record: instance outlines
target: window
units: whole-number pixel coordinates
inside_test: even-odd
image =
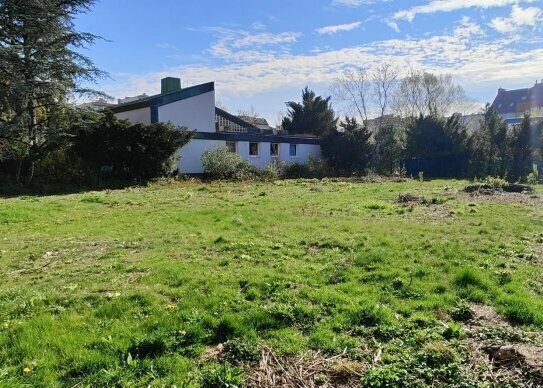
[[[277,143],[271,143],[270,146],[270,155],[274,157],[278,157],[279,155],[279,144]]]
[[[290,144],[289,151],[290,156],[293,157],[297,156],[297,145],[295,144]]]
[[[226,141],[226,146],[229,152],[234,153],[236,153],[236,142],[230,141]]]
[[[259,154],[259,143],[254,142],[250,142],[249,145],[249,156],[258,156]]]

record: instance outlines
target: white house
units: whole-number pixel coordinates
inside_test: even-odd
[[[185,127],[196,132],[192,140],[180,150],[179,170],[181,173],[194,174],[204,173],[200,158],[204,151],[218,146],[225,146],[259,168],[264,168],[274,161],[295,161],[303,163],[311,156],[317,158],[321,156],[320,143],[316,137],[301,135],[280,135],[259,129],[243,120],[220,109],[215,107],[215,91],[213,82],[182,88],[180,79],[168,77],[162,80],[160,94],[117,105],[110,109],[117,118],[145,124],[160,122],[168,122]]]

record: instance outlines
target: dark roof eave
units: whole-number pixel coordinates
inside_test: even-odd
[[[259,142],[281,143],[300,144],[307,144],[320,145],[320,139],[315,137],[308,137],[292,135],[274,135],[258,133],[246,132],[197,132],[194,138],[204,140],[215,140],[236,141]]]
[[[160,94],[149,97],[143,100],[140,100],[119,105],[108,109],[114,113],[118,113],[154,106],[161,106],[210,92],[214,90],[214,82],[206,83],[197,85],[182,89],[178,91],[166,94]]]

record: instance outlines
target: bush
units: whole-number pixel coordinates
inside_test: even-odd
[[[229,151],[227,147],[223,146],[217,146],[217,147],[204,151],[201,157],[201,161],[204,168],[204,173],[213,179],[224,179],[247,180],[254,179],[260,175],[258,168],[243,160],[239,154]]]
[[[239,167],[244,161],[237,153],[231,152],[224,146],[219,146],[212,149],[205,150],[201,157],[201,161],[204,168],[204,172],[214,179],[230,179],[234,177]]]
[[[113,177],[120,179],[143,181],[171,174],[175,168],[173,163],[178,150],[190,141],[193,134],[183,127],[178,127],[169,123],[139,124],[131,124],[127,121],[117,119],[110,113],[100,115],[98,119],[90,124],[85,126],[79,124],[75,125],[74,134],[72,139],[73,151],[97,177],[101,176],[105,166]]]
[[[488,185],[495,189],[499,189],[507,185],[507,181],[505,179],[498,177],[487,176],[483,181],[483,183]]]
[[[313,157],[309,157],[305,163],[301,163],[296,161],[284,163],[280,167],[282,177],[287,179],[302,178],[321,178],[334,176],[335,172],[328,165],[325,160]]]

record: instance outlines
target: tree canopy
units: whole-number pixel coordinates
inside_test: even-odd
[[[371,134],[367,128],[359,124],[354,117],[345,117],[345,120],[340,123],[340,130],[333,130],[327,133],[322,139],[322,150],[323,156],[332,168],[343,174],[362,173],[368,168],[373,154],[373,145],[370,140]]]
[[[420,116],[408,125],[406,136],[406,156],[413,158],[426,158],[464,155],[466,151],[467,135],[465,127],[460,124],[458,115],[454,115],[446,120],[435,116]]]
[[[2,113],[0,117],[0,138],[7,140],[13,148],[17,148],[20,156],[30,160],[28,178],[32,179],[34,162],[38,159],[47,143],[59,135],[60,127],[58,120],[62,115],[66,103],[71,93],[82,94],[97,93],[82,85],[105,75],[89,59],[78,51],[93,43],[98,37],[92,34],[76,31],[73,21],[76,16],[89,10],[95,0],[0,0],[0,79],[0,101]]]
[[[292,134],[313,134],[319,136],[324,135],[336,129],[337,121],[335,114],[330,105],[330,97],[325,98],[317,95],[307,87],[302,91],[302,102],[300,103],[291,101],[286,103],[288,108],[287,115],[283,120],[282,125],[283,129]]]

